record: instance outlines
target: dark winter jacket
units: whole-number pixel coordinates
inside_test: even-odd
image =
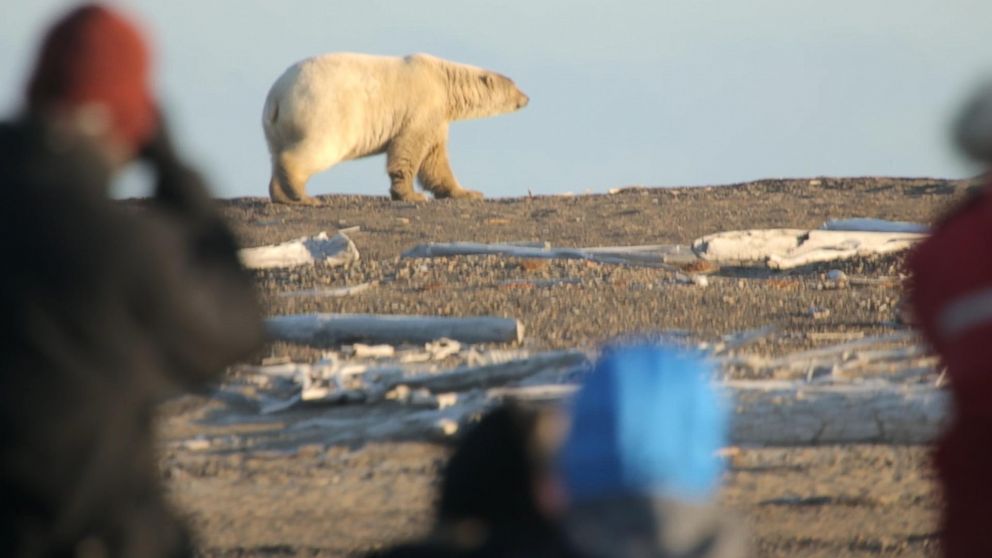
[[[84,142],[59,138],[38,121],[26,119],[0,126],[0,424],[0,556],[185,556],[189,551],[185,530],[164,502],[154,448],[152,420],[156,404],[171,395],[199,388],[216,379],[225,366],[253,351],[262,339],[261,323],[251,279],[239,263],[233,237],[214,210],[199,177],[176,159],[163,133],[144,153],[157,171],[155,196],[142,208],[108,199],[110,172]]]
[[[935,464],[943,501],[940,535],[942,555],[951,558],[992,555],[992,532],[989,528],[989,515],[992,510],[992,483],[988,480],[992,465],[992,308],[992,182],[980,188],[938,220],[928,237],[909,254],[907,263],[911,276],[908,292],[914,315],[925,338],[937,351],[946,369],[953,404],[950,420],[936,444]]]

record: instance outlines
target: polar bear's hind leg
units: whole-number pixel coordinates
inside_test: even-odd
[[[302,171],[301,167],[293,161],[293,158],[283,154],[273,156],[272,173],[269,188],[270,199],[275,203],[311,205],[319,205],[318,201],[306,193],[306,185],[312,173]]]

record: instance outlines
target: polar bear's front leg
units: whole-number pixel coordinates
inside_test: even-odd
[[[391,141],[387,151],[387,171],[391,182],[390,193],[393,200],[416,202],[424,202],[428,199],[422,194],[413,190],[413,181],[416,170],[420,167],[427,150],[427,143],[423,135],[411,134],[405,134],[395,138]]]
[[[432,192],[435,198],[457,198],[480,199],[484,196],[479,192],[463,188],[454,176],[450,164],[447,151],[447,139],[443,139],[431,146],[419,169],[418,178],[423,187]]]

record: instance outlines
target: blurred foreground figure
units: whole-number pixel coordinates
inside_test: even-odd
[[[28,89],[26,109],[20,117],[0,126],[0,227],[4,244],[0,296],[0,556],[154,557],[191,555],[189,536],[164,500],[154,447],[153,420],[156,402],[215,379],[227,364],[253,351],[261,340],[261,324],[250,278],[239,264],[234,239],[215,212],[199,177],[177,158],[163,129],[148,84],[148,50],[139,32],[124,18],[102,7],[86,6],[71,12],[47,34]],[[123,165],[137,158],[149,164],[157,178],[153,197],[143,208],[127,207],[108,198],[110,180]]]
[[[907,263],[912,276],[909,295],[916,318],[925,336],[939,354],[947,370],[954,407],[951,424],[938,442],[935,463],[944,498],[944,514],[942,520],[942,544],[944,555],[952,557],[992,556],[992,483],[988,477],[992,468],[992,188],[987,183],[937,222],[930,236],[911,253]],[[986,87],[968,103],[955,128],[959,146],[970,156],[992,165],[992,88]]]
[[[425,541],[400,546],[377,556],[393,558],[436,557],[564,557],[573,555],[558,525],[557,519],[562,507],[552,475],[551,459],[560,438],[562,429],[558,417],[553,411],[511,406],[502,406],[488,413],[461,438],[442,474],[437,516],[433,531]]]
[[[569,508],[564,524],[572,541],[584,555],[600,558],[663,557],[734,558],[747,555],[745,533],[735,521],[727,517],[714,500],[724,471],[716,452],[724,446],[727,425],[726,411],[709,384],[711,370],[705,362],[694,355],[663,347],[637,346],[608,349],[577,395],[572,412],[571,428],[561,452],[560,462]]]

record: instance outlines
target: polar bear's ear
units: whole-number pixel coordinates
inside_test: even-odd
[[[482,74],[481,78],[482,82],[488,87],[491,88],[495,86],[496,82],[495,77],[491,74]]]

